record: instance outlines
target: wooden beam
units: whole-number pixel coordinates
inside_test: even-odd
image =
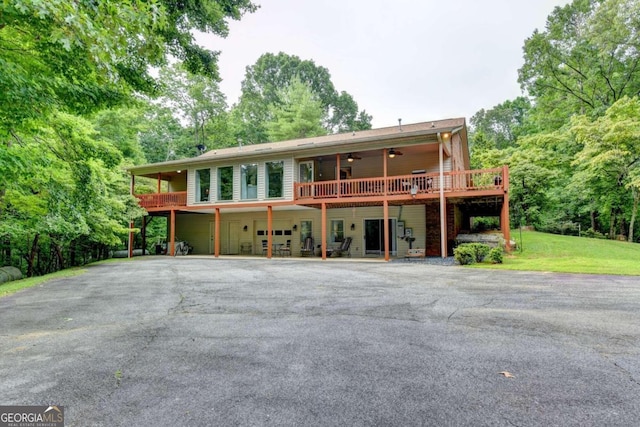
[[[169,247],[170,253],[171,256],[175,256],[175,233],[176,213],[175,209],[171,209],[170,214],[170,243]]]
[[[389,261],[390,259],[389,236],[390,238],[389,221],[389,207],[388,202],[386,199],[383,204],[384,229],[384,257],[385,261]]]
[[[511,252],[510,237],[510,229],[509,206],[509,171],[508,166],[504,165],[503,168],[503,178],[504,194],[503,203],[501,211],[501,227],[505,241],[505,248],[507,252]]]
[[[321,249],[322,259],[326,261],[327,239],[327,222],[326,203],[322,203],[321,206]]]
[[[215,213],[215,218],[214,253],[214,257],[218,258],[220,254],[220,237],[221,223],[221,219],[220,208],[216,208]]]
[[[443,162],[444,158],[444,149],[442,140],[438,132],[439,146],[439,179],[440,205],[441,245],[441,257],[446,259],[447,253],[446,226],[446,201],[444,193],[444,166]]]
[[[272,231],[273,227],[272,226],[273,217],[272,206],[268,204],[267,209],[267,234],[268,232],[267,241],[267,246],[268,244],[267,253],[267,258],[270,259],[272,258],[272,239],[273,241]]]

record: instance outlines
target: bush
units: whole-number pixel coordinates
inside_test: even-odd
[[[599,232],[594,230],[593,228],[589,228],[588,230],[582,231],[580,235],[583,237],[593,238],[604,239],[606,238],[606,236]]]
[[[469,246],[473,249],[475,261],[479,263],[482,262],[489,253],[491,248],[486,244],[480,243],[470,243]]]
[[[499,264],[503,263],[503,250],[500,248],[494,248],[489,251],[488,256],[489,260],[494,264]]]
[[[475,233],[487,231],[492,230],[500,230],[500,221],[498,217],[474,217],[471,232]]]
[[[476,257],[474,248],[471,246],[474,244],[462,244],[454,249],[454,259],[461,265],[465,265],[472,264],[476,262]]]

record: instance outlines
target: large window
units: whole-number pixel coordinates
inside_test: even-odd
[[[217,187],[218,194],[217,196],[218,200],[233,200],[233,169],[232,165],[227,167],[222,167],[218,168]]]
[[[343,220],[331,220],[330,227],[330,243],[338,243],[344,241],[344,224]]]
[[[267,162],[265,166],[266,170],[266,181],[265,179],[266,193],[268,198],[278,198],[283,197],[283,181],[284,161],[278,161],[276,162]]]
[[[196,171],[195,177],[196,183],[196,202],[204,202],[209,201],[210,185],[210,169],[200,169]]]
[[[245,200],[250,199],[257,199],[257,177],[258,173],[257,164],[245,164],[241,166],[241,199]]]

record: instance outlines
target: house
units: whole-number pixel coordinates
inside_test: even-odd
[[[194,158],[130,167],[132,192],[149,215],[167,217],[169,253],[173,254],[177,236],[191,244],[197,254],[248,254],[274,256],[280,246],[289,243],[291,255],[298,256],[307,237],[313,238],[315,255],[326,258],[327,252],[351,236],[351,257],[403,257],[409,248],[423,248],[427,256],[446,256],[452,254],[454,238],[463,230],[469,230],[472,218],[480,216],[498,216],[505,242],[509,242],[509,176],[507,167],[487,170],[470,170],[466,122],[461,118],[456,118],[317,137],[212,150]],[[152,179],[155,193],[137,194],[136,179],[140,177]]]

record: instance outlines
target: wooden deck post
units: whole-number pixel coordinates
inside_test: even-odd
[[[267,258],[270,259],[272,258],[272,242],[273,238],[272,233],[272,223],[273,219],[272,206],[268,204],[267,209],[267,234],[268,232],[267,241]]]
[[[215,211],[215,224],[214,247],[214,258],[218,258],[220,254],[220,239],[221,219],[220,208],[216,208]]]
[[[336,160],[337,162],[336,171],[337,177],[336,175],[337,185],[337,197],[340,198],[341,196],[341,184],[340,182],[341,174],[340,153],[336,154]]]
[[[146,215],[142,217],[142,218],[141,239],[142,237],[142,256],[146,255],[146,248],[147,244],[146,239],[147,216]]]
[[[390,236],[389,223],[389,205],[387,200],[384,200],[383,205],[384,229],[384,257],[385,261],[389,261],[390,259],[389,236]]]
[[[446,259],[447,253],[447,238],[446,215],[446,202],[444,192],[444,143],[439,132],[437,135],[439,143],[439,181],[440,209],[441,241],[441,257]]]
[[[157,193],[160,194],[161,192],[161,178],[162,174],[160,173],[158,173],[157,176]]]
[[[134,223],[132,219],[129,223],[128,244],[128,258],[133,258],[134,240],[134,232],[133,234]],[[135,193],[135,177],[132,173],[130,183],[130,194],[133,196]]]
[[[171,208],[170,215],[170,241],[169,248],[170,254],[171,256],[175,256],[175,227],[176,217],[175,210]]]
[[[321,205],[321,249],[322,259],[326,261],[327,239],[327,222],[326,203],[323,202]]]
[[[505,249],[507,252],[511,252],[510,237],[510,228],[509,205],[509,170],[507,165],[503,165],[503,185],[504,190],[503,203],[501,211],[500,221],[504,239],[505,239]]]

